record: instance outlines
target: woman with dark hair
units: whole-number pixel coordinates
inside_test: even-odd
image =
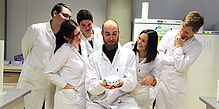
[[[87,53],[85,44],[81,39],[81,33],[79,27],[75,21],[71,20],[67,20],[62,23],[59,31],[57,35],[64,38],[63,44],[62,44],[60,48],[58,48],[53,57],[49,62],[47,65],[44,73],[48,80],[55,84],[57,86],[56,88],[54,104],[54,108],[57,109],[65,108],[72,109],[84,109],[85,107],[85,97],[86,99],[85,83],[86,63]]]
[[[129,42],[123,46],[123,47],[132,49],[135,53],[136,54],[137,68],[137,85],[133,92],[132,91],[131,95],[136,101],[141,109],[147,109],[149,108],[150,96],[150,87],[154,87],[157,84],[158,80],[158,73],[155,69],[159,67],[156,57],[158,53],[157,51],[158,37],[157,32],[153,30],[143,30],[140,34],[136,42]]]

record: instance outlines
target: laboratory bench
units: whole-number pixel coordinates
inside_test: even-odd
[[[21,72],[22,66],[12,66],[4,65],[4,67],[3,71],[6,72],[20,73]]]
[[[20,75],[21,69],[22,71],[22,66],[12,66],[4,65],[3,70],[4,74],[3,75],[3,83],[17,83]]]
[[[199,98],[202,102],[206,104],[206,109],[219,109],[219,104],[216,99],[216,97],[199,97]]]
[[[3,91],[7,94],[1,95],[0,96],[0,109],[24,109],[24,96],[25,96],[31,92],[31,90],[18,89],[14,89],[4,88]]]

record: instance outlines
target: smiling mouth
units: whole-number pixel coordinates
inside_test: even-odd
[[[91,30],[86,30],[84,31],[89,32]]]
[[[113,44],[115,42],[113,41],[108,41],[109,44]]]

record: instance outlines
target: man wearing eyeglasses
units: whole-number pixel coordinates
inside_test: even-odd
[[[42,109],[42,107],[44,107],[47,109],[53,109],[53,99],[55,90],[55,86],[48,81],[45,77],[44,74],[44,70],[48,61],[50,60],[54,53],[55,48],[60,45],[61,38],[57,38],[56,35],[58,32],[63,21],[70,19],[71,15],[71,10],[67,5],[62,3],[57,3],[53,8],[51,12],[52,18],[49,22],[34,24],[27,28],[27,30],[22,40],[22,52],[25,60],[23,66],[21,74],[19,79],[17,88],[22,89],[30,89],[31,93],[24,97],[25,105],[25,109]],[[43,105],[45,101],[45,106],[44,106]]]

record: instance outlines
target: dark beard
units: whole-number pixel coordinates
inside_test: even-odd
[[[115,50],[113,49],[117,48],[118,44],[118,40],[117,42],[114,43],[116,44],[111,44],[105,43],[106,48],[108,51]]]
[[[118,37],[114,44],[108,44],[107,40],[106,42],[104,38],[102,39],[104,39],[104,43],[106,47],[107,50],[110,51],[118,47],[119,35]]]

